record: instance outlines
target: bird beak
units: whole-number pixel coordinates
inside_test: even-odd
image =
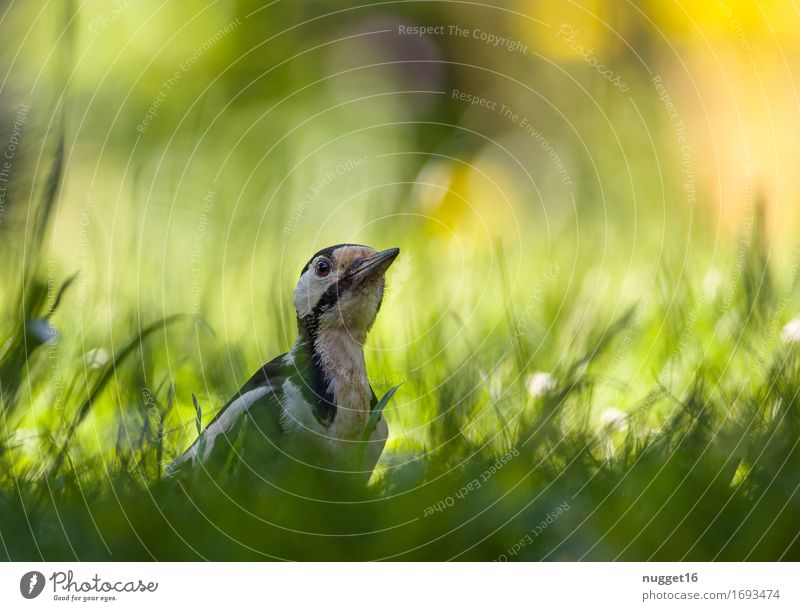
[[[399,254],[399,248],[392,248],[377,253],[361,262],[359,265],[351,270],[348,276],[358,281],[366,281],[370,279],[382,276]]]

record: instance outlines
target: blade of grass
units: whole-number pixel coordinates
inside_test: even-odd
[[[97,398],[107,385],[116,371],[117,367],[129,357],[142,343],[144,339],[156,331],[165,328],[173,323],[191,316],[183,314],[177,314],[152,323],[138,333],[114,355],[109,365],[95,384],[88,397],[80,407],[74,421],[70,427],[60,450],[50,471],[51,476],[55,476],[63,462],[65,453],[77,429],[86,417]]]

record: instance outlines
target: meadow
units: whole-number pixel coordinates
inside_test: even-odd
[[[368,11],[356,24],[329,6],[284,11],[245,1],[233,9],[164,8],[145,35],[137,28],[162,9],[120,3],[113,13],[98,3],[39,20],[15,6],[3,28],[30,24],[30,40],[19,27],[2,59],[8,84],[0,92],[5,168],[0,177],[0,413],[0,551],[8,560],[800,560],[800,250],[794,238],[793,186],[781,189],[730,159],[710,158],[683,89],[656,44],[642,52],[653,71],[646,75],[627,51],[582,40],[594,31],[576,15],[535,14],[548,25],[554,56],[530,41],[531,18],[473,6],[460,13],[445,3],[403,3]],[[231,491],[223,474],[186,481],[164,478],[164,470],[258,366],[290,348],[296,332],[290,294],[302,266],[313,251],[344,240],[402,251],[389,274],[386,300],[366,347],[368,371],[377,396],[400,384],[385,412],[392,436],[368,487],[321,481],[309,495],[271,485],[259,491]],[[457,22],[478,35],[403,34],[396,23],[433,25]],[[707,162],[745,179],[712,188]],[[593,56],[608,54],[611,73],[598,72]]]

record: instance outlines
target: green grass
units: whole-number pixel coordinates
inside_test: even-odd
[[[408,292],[393,296],[370,344],[381,348],[398,337],[426,338],[407,350],[369,353],[369,367],[380,395],[401,377],[405,381],[384,411],[394,436],[369,487],[356,488],[337,482],[314,482],[309,499],[266,485],[257,495],[228,489],[224,478],[199,476],[190,482],[162,480],[163,463],[182,449],[234,387],[257,364],[228,346],[197,317],[137,318],[130,312],[113,325],[116,346],[108,362],[91,370],[83,356],[86,338],[71,325],[75,282],[52,283],[35,257],[28,257],[18,290],[4,293],[5,327],[0,369],[3,427],[0,443],[0,540],[3,556],[13,560],[455,559],[470,560],[796,560],[800,558],[800,409],[800,361],[796,347],[779,340],[778,333],[795,303],[795,277],[779,283],[764,254],[764,244],[754,239],[738,262],[733,256],[724,291],[703,295],[700,277],[668,278],[620,308],[607,293],[588,313],[585,307],[586,270],[577,286],[545,274],[534,299],[526,298],[530,284],[511,287],[507,253],[494,256],[503,313],[495,319],[479,312],[467,325],[454,311],[435,324],[437,301],[431,300],[431,312],[402,303]],[[538,369],[550,371],[554,382],[532,397],[525,383]],[[627,412],[627,420],[602,424],[598,415],[613,402]],[[49,210],[60,169],[57,155],[40,206]],[[43,252],[48,214],[42,214],[29,245]],[[41,336],[48,325],[60,331],[55,340]],[[391,308],[412,311],[401,329],[402,315]],[[425,256],[420,244],[412,258]]]
[[[627,66],[637,114],[594,73],[552,64],[492,55],[507,74],[536,81],[530,91],[466,66],[490,58],[482,46],[465,55],[458,39],[436,40],[446,61],[435,84],[404,80],[414,72],[369,72],[353,81],[330,76],[374,53],[337,47],[329,36],[352,38],[347,16],[294,26],[314,9],[260,11],[249,1],[196,19],[177,5],[154,27],[139,28],[152,9],[136,6],[97,36],[58,13],[28,43],[12,76],[23,83],[58,59],[55,83],[38,78],[0,225],[0,556],[12,560],[780,560],[800,560],[800,343],[785,342],[780,331],[800,310],[798,252],[791,252],[757,213],[742,219],[741,236],[727,236],[717,227],[727,202],[687,202],[672,122],[640,69]],[[225,476],[164,481],[163,471],[258,366],[287,350],[296,335],[290,292],[309,253],[342,240],[402,249],[365,356],[377,397],[400,385],[383,409],[391,439],[368,487],[297,474],[290,489],[235,490]],[[456,103],[453,88],[508,102],[541,128],[570,170],[567,189],[543,149],[504,117]],[[415,23],[458,21],[464,7],[403,2],[392,8]],[[242,24],[168,88],[163,83],[207,38],[241,12]],[[169,94],[145,134],[135,130],[163,88]],[[4,89],[0,109],[5,125],[13,122],[17,107]],[[505,32],[500,12],[475,23]],[[162,54],[160,38],[192,26]],[[18,9],[16,30],[27,39],[29,15]],[[66,103],[46,126],[50,103],[63,95]],[[64,12],[91,20],[93,12],[68,4]],[[441,89],[431,100],[405,91]],[[366,160],[339,174],[331,171],[351,160]]]

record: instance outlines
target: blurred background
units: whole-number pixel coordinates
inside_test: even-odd
[[[212,1],[200,3],[123,0],[50,3],[0,1],[1,83],[0,237],[4,356],[1,383],[10,463],[35,475],[88,461],[87,479],[127,451],[139,459],[145,441],[156,445],[159,457],[135,464],[149,482],[260,364],[287,350],[296,335],[290,293],[309,254],[332,243],[355,242],[403,251],[389,277],[389,292],[366,351],[376,393],[405,381],[386,413],[393,433],[376,480],[385,482],[434,450],[450,454],[454,435],[483,450],[506,453],[514,423],[529,409],[541,415],[551,394],[558,395],[559,437],[581,430],[599,463],[620,456],[638,418],[636,443],[646,444],[701,385],[723,421],[754,397],[775,372],[767,363],[794,341],[800,182],[796,151],[800,127],[798,9],[792,1],[616,2],[612,0],[473,2]],[[722,449],[731,486],[745,481],[754,464],[737,443]]]

